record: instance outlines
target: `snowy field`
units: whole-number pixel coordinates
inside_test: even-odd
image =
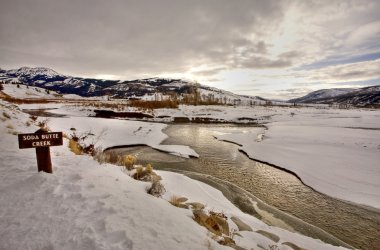
[[[74,155],[67,147],[68,141],[64,139],[64,146],[51,148],[54,174],[37,173],[35,154],[33,149],[18,150],[16,133],[24,133],[37,131],[36,125],[30,123],[29,115],[20,112],[18,108],[0,100],[0,131],[1,135],[0,154],[2,161],[0,169],[0,249],[230,249],[215,242],[208,231],[193,221],[191,210],[174,207],[167,200],[173,195],[186,197],[193,202],[200,202],[206,205],[205,209],[224,213],[228,218],[230,228],[239,234],[234,236],[237,245],[249,249],[257,249],[275,247],[279,249],[293,249],[294,245],[308,249],[341,249],[301,235],[268,225],[255,218],[243,213],[229,202],[218,190],[179,174],[159,171],[163,183],[167,191],[162,198],[156,198],[145,193],[149,183],[136,181],[119,167],[108,164],[101,165],[90,157]],[[165,136],[161,131],[166,125],[140,122],[77,117],[78,120],[67,118],[52,118],[47,125],[54,131],[61,130],[69,133],[74,131],[69,129],[75,125],[77,134],[90,130],[95,134],[100,131],[101,136],[95,141],[104,147],[121,144],[144,144],[157,146]],[[229,218],[233,216],[238,218],[253,230],[242,230]],[[108,129],[103,132],[105,124]]]
[[[254,128],[250,130],[217,135],[218,139],[232,142],[241,145],[241,150],[247,153],[252,158],[287,169],[297,174],[305,184],[322,193],[341,199],[373,207],[379,209],[380,205],[380,111],[350,110],[311,110],[307,112],[295,109],[293,117],[273,116],[272,121],[265,124],[266,128]]]
[[[72,94],[67,94],[61,95],[54,91],[47,91],[46,89],[37,87],[22,85],[24,84],[19,84],[17,88],[17,84],[3,84],[4,89],[3,92],[11,97],[29,99],[42,99],[40,98],[49,99],[77,99],[84,100],[82,99],[89,100],[102,100],[106,98],[102,97],[89,97],[85,98],[78,95]]]
[[[49,92],[42,88],[37,87],[33,87],[20,84],[19,85],[13,84],[3,84],[4,89],[3,92],[8,95],[12,97],[23,98],[37,99],[42,98],[51,98],[53,99],[58,97],[59,96],[56,92],[52,91],[49,91]]]
[[[380,209],[380,110],[358,109],[334,109],[326,106],[312,107],[290,107],[236,106],[181,106],[177,109],[155,109],[152,114],[156,117],[165,117],[164,120],[171,121],[174,117],[207,118],[229,122],[240,123],[254,122],[266,126],[245,131],[235,130],[228,134],[218,134],[217,139],[233,142],[241,145],[241,150],[245,152],[252,158],[275,165],[293,172],[307,185],[320,192],[336,198]],[[80,118],[79,117],[93,114],[93,108],[82,109],[77,106],[61,104],[49,112],[77,117],[82,120],[79,124],[89,124],[83,120],[91,118]],[[184,156],[198,156],[191,148],[171,146],[171,147],[159,145],[161,139],[156,141],[151,140],[147,132],[145,144],[161,150]],[[103,144],[107,147],[120,144],[134,144],[135,140],[125,143],[125,139],[119,143],[118,138],[112,138]],[[52,122],[60,129],[66,131],[71,125],[54,118]],[[38,105],[33,104],[20,106],[25,109],[42,108],[48,108],[49,104]],[[99,120],[99,125],[91,124],[100,131],[109,120]],[[163,121],[159,118],[154,118],[150,121]],[[118,124],[123,121],[111,121]],[[123,133],[131,133],[131,129]],[[140,136],[145,131],[139,131]],[[166,135],[159,135],[162,139]],[[160,126],[156,123],[153,127]]]
[[[70,118],[49,118],[48,126],[55,131],[62,131],[68,135],[73,134],[72,128],[75,128],[77,135],[88,133],[94,134],[95,136],[87,138],[87,144],[93,144],[97,147],[104,149],[112,147],[131,145],[146,145],[156,149],[187,158],[191,156],[198,157],[198,154],[192,149],[187,146],[179,145],[161,145],[160,143],[168,137],[161,131],[168,126],[161,123],[153,123],[137,121],[132,121],[111,119],[84,117],[72,117]]]

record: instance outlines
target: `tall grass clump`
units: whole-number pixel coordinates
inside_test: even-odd
[[[72,138],[70,138],[69,141],[69,146],[70,152],[71,150],[74,154],[79,155],[83,154],[83,148],[81,146],[78,142],[78,141]]]

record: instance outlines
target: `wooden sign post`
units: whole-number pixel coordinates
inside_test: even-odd
[[[20,149],[29,148],[35,148],[36,152],[38,171],[43,171],[48,173],[52,173],[52,166],[49,146],[58,146],[63,145],[63,137],[62,132],[48,132],[44,129],[38,129],[35,133],[27,134],[18,134],[19,147]]]

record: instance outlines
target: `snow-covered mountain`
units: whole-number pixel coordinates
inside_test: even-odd
[[[20,67],[22,68],[10,70],[6,72],[6,73],[17,76],[17,77],[24,78],[33,79],[41,77],[42,78],[48,78],[63,77],[63,75],[61,75],[55,71],[51,69],[42,67],[31,68],[29,67]]]
[[[8,70],[0,69],[0,82],[11,83],[17,83],[44,88],[55,91],[62,94],[75,94],[86,97],[107,95],[114,98],[137,99],[161,96],[166,96],[175,94],[179,97],[192,92],[196,87],[199,92],[201,97],[206,98],[222,100],[228,103],[248,104],[256,102],[257,103],[265,101],[263,98],[251,96],[242,96],[223,90],[206,86],[189,81],[179,79],[161,78],[156,78],[140,79],[127,81],[94,79],[68,76],[58,73],[51,69],[40,67],[35,68],[23,67],[18,69]]]
[[[355,88],[334,88],[330,89],[323,89],[315,91],[312,92],[302,97],[289,100],[291,102],[298,102],[303,103],[314,102],[315,100],[327,98],[331,98],[339,95],[346,94],[352,92],[356,90]]]
[[[357,106],[380,105],[380,85],[376,85],[378,86],[374,86],[359,88],[342,88],[324,89],[315,91],[308,94],[302,97],[289,100],[289,102],[296,103],[308,103],[331,104],[349,104]]]

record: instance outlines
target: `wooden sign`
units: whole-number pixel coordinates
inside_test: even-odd
[[[62,132],[48,132],[44,129],[38,129],[35,133],[25,134],[18,134],[19,147],[20,149],[31,148],[35,148],[36,150],[37,163],[38,167],[38,171],[43,171],[48,173],[52,173],[52,168],[50,152],[49,146],[58,146],[63,145],[63,137]]]
[[[63,145],[63,137],[62,132],[53,132],[47,133],[45,132],[39,133],[36,131],[35,133],[27,134],[20,134],[18,135],[19,147],[20,149],[29,148],[47,147],[54,146],[58,146]]]

